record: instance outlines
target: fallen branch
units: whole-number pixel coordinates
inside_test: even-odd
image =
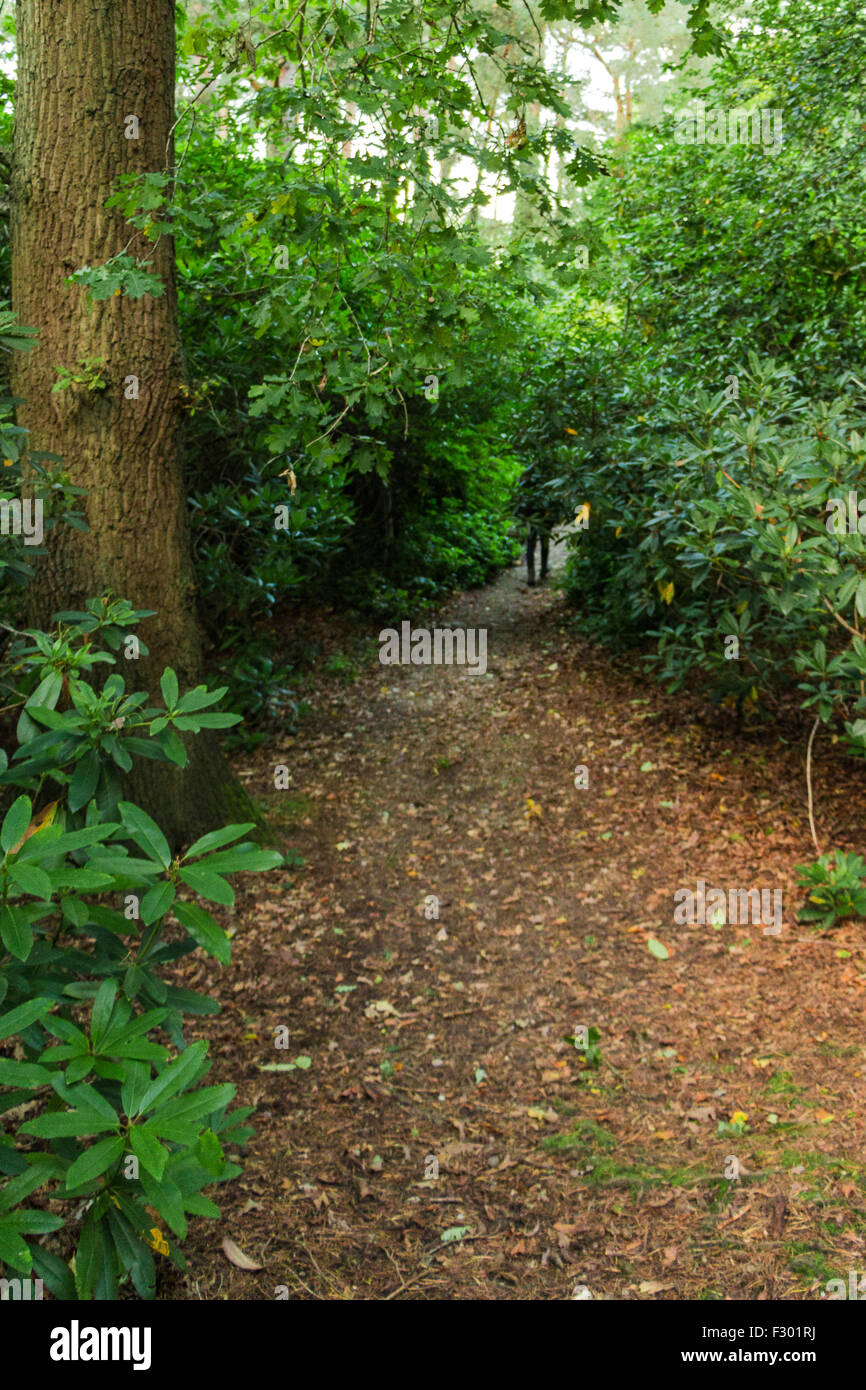
[[[814,845],[819,857],[823,854],[817,839],[813,811],[813,797],[811,775],[811,758],[813,741],[820,722],[820,715],[816,716],[807,745],[806,772],[809,822]]]

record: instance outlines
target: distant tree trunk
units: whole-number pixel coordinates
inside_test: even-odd
[[[72,482],[86,488],[87,535],[61,525],[48,535],[49,554],[40,560],[31,591],[31,620],[46,625],[56,609],[76,607],[107,589],[138,607],[157,610],[138,630],[152,655],[120,664],[128,688],[147,689],[158,698],[158,676],[167,664],[176,670],[183,688],[199,680],[201,659],[181,462],[183,360],[178,328],[173,242],[164,234],[155,246],[104,204],[122,173],[160,170],[173,163],[175,24],[173,0],[17,0],[18,79],[12,184],[11,245],[13,304],[21,322],[40,331],[36,350],[14,355],[12,388],[24,401],[17,418],[29,432],[29,448],[61,454]],[[137,759],[129,796],[148,807],[175,843],[227,819],[257,819],[248,799],[231,775],[214,738],[204,733],[189,741],[190,764],[184,771]],[[129,254],[146,258],[166,287],[162,296],[112,297],[89,306],[84,288],[64,283],[76,268],[102,264],[129,244]],[[101,358],[105,390],[72,387],[51,395],[58,365],[74,370],[88,358]]]

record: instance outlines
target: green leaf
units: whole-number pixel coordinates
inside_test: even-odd
[[[38,1064],[4,1058],[0,1058],[0,1084],[4,1085],[30,1088],[50,1084],[51,1078],[51,1072]]]
[[[137,1061],[130,1061],[125,1066],[125,1077],[122,1087],[121,1096],[123,1108],[126,1115],[130,1116],[138,1113],[140,1103],[150,1083],[150,1067],[143,1062]]]
[[[92,1009],[90,1027],[91,1037],[95,1046],[98,1047],[108,1029],[116,998],[118,986],[116,981],[108,979],[100,986],[95,997]]]
[[[159,1181],[161,1181],[169,1158],[169,1152],[158,1140],[152,1128],[148,1124],[131,1126],[129,1132],[129,1142],[141,1165]]]
[[[669,953],[666,947],[654,937],[650,937],[647,942],[648,949],[653,956],[660,960],[665,960],[669,958]]]
[[[41,1018],[54,1007],[55,1001],[44,997],[28,1001],[18,1006],[0,1017],[0,1041],[24,1030],[37,1020]]]
[[[69,1083],[72,1084],[82,1081],[93,1069],[94,1061],[90,1055],[82,1055],[71,1060],[66,1070],[66,1077]]]
[[[233,905],[235,900],[233,890],[226,880],[217,875],[197,866],[180,867],[179,876],[183,882],[201,897],[225,905]]]
[[[66,833],[55,825],[49,825],[29,838],[19,851],[18,859],[44,856],[50,851],[51,855],[67,854],[73,851],[106,839],[121,826],[114,822],[95,825]]]
[[[468,1226],[454,1226],[443,1231],[440,1236],[440,1241],[444,1244],[453,1243],[461,1241],[470,1233],[471,1228]]]
[[[179,730],[197,732],[203,728],[230,728],[243,720],[241,715],[225,713],[209,713],[205,712],[174,717],[173,724]]]
[[[164,916],[174,902],[176,890],[173,883],[167,880],[154,885],[141,899],[140,908],[141,920],[146,926],[150,926]]]
[[[89,1137],[118,1128],[119,1122],[116,1116],[113,1122],[96,1111],[75,1110],[66,1112],[58,1112],[41,1115],[24,1122],[21,1126],[21,1131],[43,1138],[80,1137]]]
[[[150,816],[132,803],[120,801],[118,807],[123,817],[124,828],[128,830],[135,842],[153,858],[161,862],[164,868],[169,869],[171,862],[171,853],[167,842],[162,832]]]
[[[205,685],[200,685],[185,694],[179,702],[178,709],[183,713],[187,714],[202,709],[219,701],[225,694],[228,687],[222,687],[214,691],[208,691]]]
[[[79,760],[68,789],[68,802],[70,810],[74,812],[82,808],[95,795],[101,768],[101,759],[96,749],[91,749]]]
[[[12,860],[9,865],[9,874],[10,884],[15,888],[35,898],[45,901],[51,900],[52,892],[52,884],[49,875],[42,869],[35,865]]]
[[[167,709],[173,709],[176,705],[178,701],[179,690],[177,677],[172,668],[166,668],[163,673],[160,680],[160,686],[164,702]]]
[[[0,1225],[8,1229],[16,1229],[26,1233],[41,1234],[51,1232],[58,1229],[64,1225],[63,1217],[41,1210],[19,1208],[0,1217]]]
[[[206,1087],[179,1097],[160,1106],[153,1118],[148,1122],[155,1133],[164,1134],[164,1125],[179,1123],[187,1124],[199,1119],[204,1115],[212,1114],[222,1109],[235,1097],[235,1086],[231,1083],[222,1083],[221,1085]]]
[[[184,1208],[183,1194],[177,1184],[167,1177],[163,1177],[160,1181],[156,1181],[146,1169],[141,1172],[141,1182],[149,1202],[168,1224],[178,1238],[183,1239],[187,1233],[187,1223]]]
[[[29,797],[21,794],[13,803],[5,815],[0,832],[0,848],[7,853],[20,843],[30,823],[32,816],[32,804]]]
[[[151,1299],[155,1291],[155,1267],[153,1257],[149,1248],[139,1237],[126,1215],[109,1206],[106,1215],[118,1255],[124,1268],[129,1270],[136,1290],[142,1299]],[[142,1213],[138,1229],[145,1229],[146,1214]]]
[[[0,1210],[8,1212],[22,1203],[37,1189],[57,1177],[60,1169],[58,1161],[35,1161],[37,1157],[41,1160],[43,1156],[39,1154],[22,1173],[8,1181],[0,1190]]]
[[[264,850],[251,844],[234,847],[234,849],[212,854],[205,860],[194,867],[200,867],[210,872],[228,873],[245,871],[250,872],[259,872],[280,866],[284,861],[283,855],[276,850]]]
[[[221,1174],[225,1165],[225,1155],[217,1135],[211,1129],[206,1129],[201,1134],[196,1146],[195,1155],[198,1161],[205,1170],[217,1177]]]
[[[66,1186],[67,1192],[89,1183],[104,1173],[119,1160],[124,1151],[125,1145],[123,1137],[117,1136],[101,1140],[81,1154],[71,1165],[66,1175]]]
[[[95,1217],[92,1210],[85,1217],[75,1255],[75,1280],[76,1290],[80,1299],[89,1299],[97,1282],[105,1257],[103,1245],[103,1223]]]
[[[89,914],[87,906],[82,900],[71,895],[67,895],[61,898],[61,912],[63,917],[78,929],[84,929],[89,919]]]
[[[146,294],[158,296],[164,293],[165,286],[161,280],[145,268],[152,262],[119,253],[99,267],[83,266],[68,277],[68,283],[84,285],[92,300],[105,300],[120,292],[131,298],[139,298]]]
[[[172,729],[166,729],[159,738],[159,745],[169,760],[177,766],[186,767],[188,762],[188,755],[183,743],[178,734]]]
[[[229,964],[231,953],[231,945],[227,934],[217,921],[207,911],[195,903],[177,902],[174,907],[174,914],[200,947],[223,964]]]
[[[28,1275],[32,1267],[32,1254],[26,1241],[17,1230],[5,1228],[0,1222],[0,1261],[14,1269]]]
[[[191,1045],[175,1060],[167,1065],[151,1084],[139,1104],[136,1114],[142,1114],[155,1107],[160,1100],[165,1100],[195,1080],[200,1073],[207,1051],[207,1043],[202,1040]]]
[[[33,945],[33,933],[28,919],[21,908],[8,902],[0,911],[0,938],[8,951],[19,960],[27,960]]]
[[[56,1299],[64,1301],[74,1301],[76,1296],[74,1280],[72,1272],[66,1262],[57,1254],[37,1245],[32,1250],[33,1266],[36,1276],[42,1279],[46,1286]]]
[[[241,837],[254,827],[254,823],[242,823],[229,825],[206,834],[194,842],[183,857],[183,861],[219,848]]]
[[[189,1214],[212,1219],[218,1219],[221,1215],[221,1210],[212,1200],[199,1193],[187,1193],[184,1197],[184,1207]]]

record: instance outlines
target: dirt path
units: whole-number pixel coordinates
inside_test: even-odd
[[[862,1165],[864,928],[854,923],[829,936],[811,935],[794,923],[794,864],[813,856],[805,821],[800,750],[779,746],[767,727],[740,735],[589,647],[553,584],[528,591],[516,567],[489,588],[457,597],[438,621],[488,627],[488,674],[474,677],[461,668],[365,665],[356,684],[323,677],[302,732],[239,762],[250,787],[267,802],[284,844],[307,863],[238,894],[232,968],[187,975],[222,1000],[223,1014],[202,1024],[217,1062],[212,1079],[238,1081],[239,1101],[258,1107],[242,1179],[222,1192],[223,1221],[192,1228],[187,1281],[167,1277],[166,1297],[273,1298],[279,1285],[298,1298],[575,1298],[805,1298],[819,1298],[826,1279],[866,1267],[866,1174]],[[674,893],[701,878],[713,886],[783,890],[783,927],[778,937],[750,925],[673,925]],[[863,778],[835,786],[827,758],[818,767],[818,819],[828,844],[863,846]],[[248,1273],[230,1267],[218,1247],[227,1234],[264,1269]],[[598,1066],[564,1039],[582,1026],[599,1032]],[[284,761],[293,772],[289,791],[273,792],[273,767]],[[262,1071],[299,1056],[311,1058],[308,1070]],[[278,1025],[290,1029],[289,1052],[273,1048]],[[587,766],[589,788],[574,787],[576,764]],[[424,917],[429,896],[438,898],[438,920]],[[650,937],[665,946],[666,960],[651,953]]]

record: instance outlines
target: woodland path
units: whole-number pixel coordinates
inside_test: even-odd
[[[184,977],[218,996],[224,1012],[190,1031],[211,1039],[215,1080],[235,1080],[239,1102],[258,1108],[241,1178],[218,1193],[224,1219],[191,1225],[188,1276],[167,1273],[160,1296],[273,1299],[279,1285],[295,1298],[564,1299],[585,1288],[602,1299],[820,1298],[825,1279],[866,1267],[866,1170],[863,1165],[865,926],[815,936],[795,924],[794,864],[813,857],[804,810],[801,747],[778,743],[773,725],[742,731],[686,696],[667,697],[629,662],[613,662],[583,639],[553,580],[529,591],[517,566],[490,587],[457,596],[436,621],[488,627],[488,675],[472,677],[459,667],[382,667],[372,655],[353,684],[322,675],[297,738],[275,737],[237,763],[251,790],[266,802],[282,845],[303,855],[305,867],[248,880],[228,923],[235,932],[229,969],[189,966]],[[711,885],[784,889],[784,926],[778,938],[752,927],[673,926],[673,893],[702,877]],[[818,766],[818,821],[827,843],[863,848],[863,789],[827,748]],[[601,1064],[593,1070],[564,1038],[582,1024],[600,1030]],[[236,1270],[219,1248],[227,1235],[262,1269]],[[273,765],[291,767],[290,791],[273,792]],[[300,1055],[312,1059],[308,1070],[262,1071]],[[744,1133],[718,1132],[736,1111],[746,1116]],[[274,1050],[274,1028],[290,1028],[289,1052]],[[439,921],[424,918],[425,896],[439,898]],[[589,789],[574,788],[577,763],[589,767]],[[733,1155],[742,1167],[738,1182],[725,1179]],[[650,953],[650,936],[664,943],[667,960]]]

